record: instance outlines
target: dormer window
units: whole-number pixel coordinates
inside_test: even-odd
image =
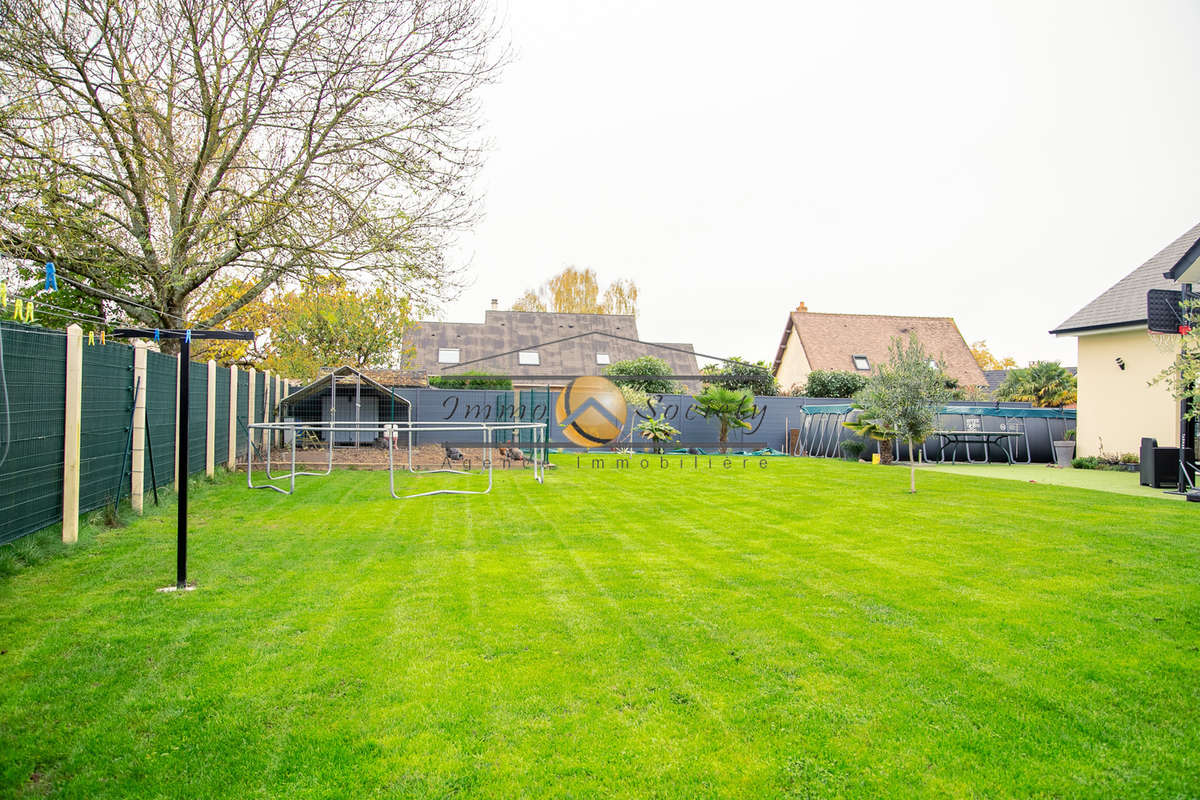
[[[460,362],[460,350],[457,348],[439,348],[438,353],[438,363],[443,364],[456,364]]]
[[[870,371],[870,365],[868,357],[864,355],[853,355],[852,359],[855,369],[861,371]]]
[[[533,366],[540,365],[540,354],[536,351],[520,351],[518,354],[518,363],[521,365],[531,365]]]

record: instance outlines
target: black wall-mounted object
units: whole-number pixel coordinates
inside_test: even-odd
[[[1170,289],[1152,289],[1147,292],[1147,323],[1150,333],[1171,334],[1181,334],[1181,327],[1189,327],[1189,319],[1183,307],[1184,291]]]

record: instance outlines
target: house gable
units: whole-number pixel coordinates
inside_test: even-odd
[[[790,316],[775,364],[776,375],[780,374],[791,350],[800,345],[808,371],[817,370],[836,370],[868,374],[878,365],[888,363],[891,340],[914,333],[931,356],[944,362],[946,373],[961,385],[987,386],[987,380],[952,318],[818,313],[806,311],[793,311]],[[861,369],[863,356],[868,369]]]

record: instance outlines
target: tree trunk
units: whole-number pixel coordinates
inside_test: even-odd
[[[916,493],[915,482],[916,460],[913,445],[913,441],[910,437],[908,440],[910,461],[910,493]]]
[[[725,446],[727,442],[728,422],[722,421],[720,426],[719,441],[721,445],[719,449],[721,454],[726,454],[729,449]]]
[[[889,464],[893,463],[893,444],[891,439],[879,440],[879,446],[880,460],[881,464]]]

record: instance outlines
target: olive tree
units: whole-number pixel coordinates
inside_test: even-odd
[[[869,421],[882,430],[894,432],[897,437],[908,440],[910,459],[910,493],[915,493],[916,464],[914,442],[922,442],[935,431],[938,411],[951,396],[941,364],[929,355],[913,332],[906,341],[900,337],[894,337],[890,343],[888,364],[877,367],[865,386],[854,398],[862,408],[859,421]]]
[[[297,284],[311,275],[368,276],[371,283],[418,300],[441,293],[454,274],[443,258],[445,236],[472,220],[474,205],[467,183],[479,165],[475,94],[497,69],[493,28],[472,0],[0,0],[0,254],[34,263],[54,261],[61,281],[140,324],[157,327],[218,326],[278,282]],[[245,289],[213,305],[211,288],[235,281]],[[208,313],[192,317],[203,303]]]

